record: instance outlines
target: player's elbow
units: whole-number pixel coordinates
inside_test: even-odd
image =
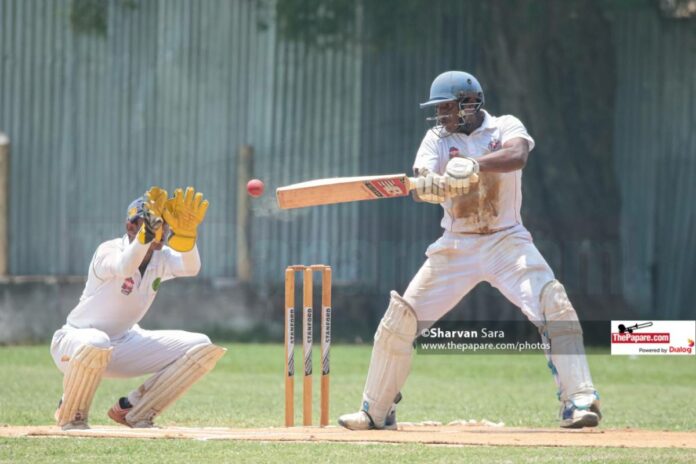
[[[201,263],[200,256],[196,247],[194,249],[188,252],[182,254],[183,266],[183,271],[181,275],[188,277],[193,277],[199,274],[201,267]]]
[[[190,274],[191,277],[196,276],[198,275],[201,269],[201,263],[199,259],[195,264],[190,270],[191,273]]]
[[[529,151],[524,147],[520,145],[515,147],[510,155],[509,159],[512,170],[522,170],[526,166],[528,158]]]
[[[517,169],[520,170],[524,169],[526,166],[528,158],[528,151],[523,151],[518,154],[518,155],[516,159],[517,165]]]
[[[196,277],[199,273],[201,268],[201,264],[200,260],[196,260],[191,262],[187,262],[182,274],[183,277]]]
[[[527,140],[520,138],[516,138],[510,141],[509,141],[503,146],[505,153],[506,163],[511,170],[520,170],[525,167],[528,159],[529,151],[529,143]]]

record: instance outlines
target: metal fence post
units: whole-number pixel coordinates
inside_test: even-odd
[[[252,274],[252,263],[250,245],[250,200],[246,190],[246,184],[252,178],[253,168],[253,147],[249,145],[242,145],[239,150],[239,154],[237,166],[237,207],[236,218],[237,216],[236,239],[237,247],[236,260],[237,276],[240,281],[246,283],[250,282]]]
[[[5,276],[8,272],[8,218],[9,210],[8,206],[9,188],[10,144],[9,139],[4,133],[0,132],[0,276]]]

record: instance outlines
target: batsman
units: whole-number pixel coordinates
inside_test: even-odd
[[[402,296],[392,291],[388,307],[377,329],[360,411],[340,416],[338,423],[351,430],[396,429],[396,404],[401,398],[400,392],[410,372],[414,342],[419,328],[439,320],[480,282],[487,281],[519,308],[538,329],[544,343],[551,347],[546,353],[549,367],[556,381],[560,403],[560,426],[566,428],[596,427],[601,418],[599,397],[593,384],[584,350],[582,331],[577,315],[562,285],[535,246],[521,219],[522,171],[535,142],[519,119],[510,115],[496,117],[483,110],[484,92],[474,75],[459,71],[449,71],[440,75],[432,82],[429,99],[420,108],[434,108],[433,126],[423,138],[413,166],[417,184],[415,194],[418,200],[441,205],[444,211],[442,221],[443,235],[428,247],[424,264],[413,278]]]
[[[176,190],[173,198],[168,198],[167,191],[153,186],[141,197],[133,201],[128,208],[125,225],[126,233],[123,237],[104,242],[98,247],[90,263],[88,278],[80,301],[68,316],[66,324],[54,333],[50,349],[54,362],[63,374],[63,394],[55,415],[56,423],[65,430],[88,428],[88,417],[93,397],[103,377],[128,378],[152,374],[143,384],[118,400],[108,412],[110,419],[126,426],[140,428],[152,427],[154,417],[162,412],[212,369],[225,352],[224,348],[214,345],[206,335],[178,330],[144,330],[137,324],[145,315],[153,302],[162,282],[177,277],[196,276],[201,264],[196,242],[198,226],[204,219],[209,203],[191,187]]]

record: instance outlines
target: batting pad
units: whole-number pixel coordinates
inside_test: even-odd
[[[392,290],[389,306],[381,321],[374,339],[374,344],[364,392],[362,410],[368,413],[378,428],[383,426],[388,413],[405,382],[410,372],[414,339],[417,331],[417,318],[413,308],[399,295]]]
[[[154,417],[162,412],[184,394],[188,389],[213,368],[227,350],[223,348],[212,344],[201,344],[191,348],[180,358],[168,367],[145,382],[141,388],[143,395],[138,402],[126,416],[127,422],[133,427],[149,427]]]
[[[559,399],[564,402],[570,400],[581,403],[593,401],[595,392],[585,354],[581,326],[576,312],[569,300],[562,284],[555,279],[544,286],[540,296],[541,306],[546,322],[541,334],[550,340],[550,351],[547,355],[552,363],[552,371],[556,378],[559,388]]]
[[[66,430],[72,428],[85,428],[91,403],[102,376],[111,358],[112,348],[100,348],[86,344],[78,348],[69,363],[64,374],[63,387],[64,391],[62,403],[57,414],[58,425]]]

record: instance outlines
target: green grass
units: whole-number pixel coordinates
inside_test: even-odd
[[[47,439],[0,439],[0,462],[83,462],[92,457],[112,461],[141,459],[151,461],[152,457],[165,454],[168,462],[224,460],[269,462],[275,459],[310,458],[315,461],[378,460],[392,457],[405,462],[416,461],[450,462],[454,459],[483,460],[490,462],[552,462],[564,457],[576,462],[683,462],[694,450],[575,449],[474,447],[454,448],[413,445],[276,444],[227,442],[202,442],[173,440]],[[501,421],[510,426],[556,427],[557,404],[554,385],[542,355],[421,355],[415,357],[413,371],[403,392],[404,398],[399,410],[399,419],[403,421],[474,419]],[[157,421],[161,425],[252,427],[281,426],[283,416],[283,349],[281,345],[230,344],[228,352],[211,375],[205,378]],[[692,357],[642,357],[634,358],[594,354],[588,357],[596,385],[602,395],[605,428],[641,428],[665,430],[695,430],[693,394],[696,383],[696,360]],[[0,370],[4,378],[0,404],[0,425],[44,425],[52,423],[52,415],[61,392],[62,376],[53,364],[46,345],[45,346],[0,347]],[[369,360],[370,346],[338,346],[332,349],[332,374],[331,417],[357,410]],[[94,400],[90,420],[92,424],[111,424],[104,413],[116,399],[139,385],[142,379],[105,379]],[[301,383],[299,377],[296,386],[296,416],[299,423]],[[316,374],[314,412],[317,421],[319,380]]]
[[[0,439],[0,462],[63,463],[86,463],[97,462],[145,464],[164,461],[168,464],[202,462],[235,462],[286,463],[297,462],[312,463],[337,462],[450,463],[455,462],[516,463],[551,463],[566,462],[589,463],[693,463],[693,450],[660,449],[588,448],[477,447],[447,447],[410,444],[396,445],[333,444],[325,443],[300,444],[294,443],[261,443],[218,441],[162,440],[72,439],[45,439],[23,438],[11,440]]]

